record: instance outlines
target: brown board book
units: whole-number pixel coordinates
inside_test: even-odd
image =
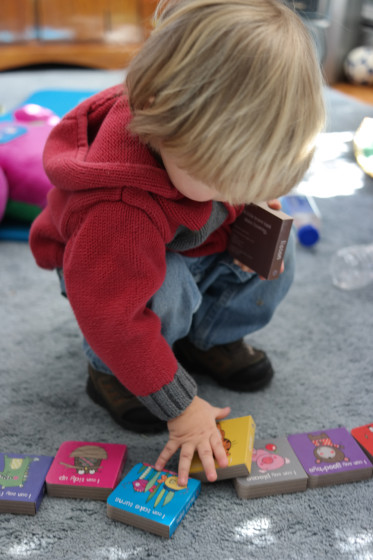
[[[261,276],[267,279],[274,279],[279,276],[282,262],[293,222],[293,218],[281,211],[271,209],[267,203],[248,204],[232,227],[231,236],[228,248],[229,253],[235,258]]]

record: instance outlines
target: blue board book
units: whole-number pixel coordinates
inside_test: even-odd
[[[151,466],[144,463],[139,463],[133,467],[107,499],[107,514],[109,518],[137,527],[164,537],[171,537],[185,515],[199,494],[201,487],[201,481],[193,479],[189,479],[187,487],[180,487],[177,483],[177,474],[166,470],[158,471]]]
[[[35,515],[39,508],[45,492],[45,479],[54,457],[39,455],[27,455],[11,453],[0,453],[0,513],[11,513]]]

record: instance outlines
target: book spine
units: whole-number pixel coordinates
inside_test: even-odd
[[[196,489],[193,494],[192,494],[182,510],[177,517],[174,518],[169,527],[169,536],[171,537],[174,532],[190,508],[193,503],[194,503],[200,492],[201,486],[199,483]]]
[[[287,245],[292,225],[292,220],[286,220],[282,222],[282,223],[274,253],[274,258],[270,270],[268,274],[268,279],[276,279],[279,275],[280,268],[282,260],[283,260]]]

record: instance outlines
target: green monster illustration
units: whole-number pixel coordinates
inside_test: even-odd
[[[10,457],[6,455],[4,457],[4,469],[0,473],[0,484],[2,489],[12,487],[23,487],[24,482],[26,481],[30,464],[34,461],[34,458],[28,457]]]

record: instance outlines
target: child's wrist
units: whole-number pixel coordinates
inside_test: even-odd
[[[180,365],[172,381],[157,391],[146,396],[137,397],[153,414],[162,420],[168,421],[180,416],[189,406],[197,395],[197,385],[193,378]]]

